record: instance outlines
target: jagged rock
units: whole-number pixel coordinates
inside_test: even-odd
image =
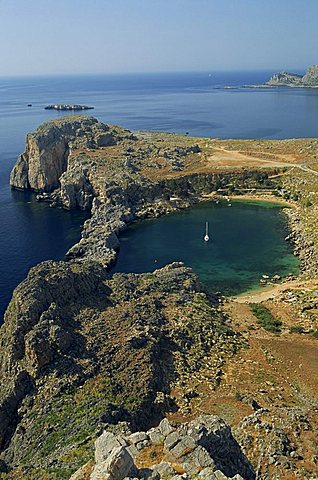
[[[165,450],[169,451],[176,446],[176,445],[180,440],[181,439],[180,434],[176,431],[172,431],[172,432],[168,434],[164,442],[164,446]]]
[[[175,429],[165,417],[160,423],[158,428],[163,436],[165,437],[167,436],[174,431],[175,431]]]
[[[150,274],[109,274],[98,262],[86,261],[57,262],[47,261],[33,268],[24,282],[15,290],[0,331],[0,344],[3,354],[0,369],[0,436],[3,446],[2,457],[9,469],[18,464],[28,469],[27,453],[32,451],[32,462],[35,467],[48,468],[54,457],[54,466],[61,465],[76,446],[73,439],[74,427],[88,444],[96,434],[125,421],[136,431],[146,429],[166,411],[167,405],[156,401],[159,392],[169,392],[170,386],[176,377],[183,378],[213,351],[218,358],[218,351],[226,349],[230,355],[242,342],[224,323],[224,317],[201,291],[197,278],[191,270],[178,263],[167,266]],[[177,429],[165,419],[147,435],[158,444]],[[132,439],[141,440],[128,448],[131,454],[136,456],[138,448],[144,448],[148,441],[147,436],[133,434]],[[137,349],[131,344],[131,338],[143,337],[147,340]],[[188,364],[175,363],[174,351],[188,359]],[[98,440],[96,449],[103,440],[108,441],[115,438],[108,432]],[[64,446],[55,448],[55,436],[63,438]],[[204,333],[206,341],[204,346],[199,341]],[[198,318],[193,329],[193,314]],[[171,316],[171,308],[176,316]]]
[[[163,461],[158,464],[152,467],[153,472],[158,474],[160,479],[163,478],[168,478],[174,475],[176,473],[175,472],[171,465],[167,462],[166,462]]]
[[[285,72],[281,72],[273,75],[268,82],[266,82],[267,85],[276,86],[284,86],[291,85],[296,86],[300,85],[302,80],[302,76],[301,75]]]
[[[146,446],[149,442],[149,436],[143,432],[136,432],[129,436],[127,440],[128,440],[128,443],[134,445],[138,450]]]
[[[179,441],[174,447],[170,449],[170,454],[178,460],[181,456],[182,457],[188,453],[193,451],[195,448],[196,444],[192,437],[188,436],[182,436]]]
[[[312,65],[312,66],[308,68],[306,73],[303,77],[302,79],[302,83],[303,85],[312,86],[318,86],[318,65]]]
[[[226,475],[230,477],[240,472],[245,479],[253,478],[253,471],[250,464],[246,459],[242,453],[240,447],[234,438],[228,425],[218,417],[211,415],[207,416],[203,415],[189,423],[189,428],[191,435],[195,440],[197,444],[203,446],[208,452],[213,459],[216,465]],[[232,459],[231,463],[228,462],[228,458]]]
[[[151,441],[154,445],[163,443],[165,439],[164,435],[161,432],[158,428],[153,428],[147,432]]]
[[[182,465],[186,472],[190,475],[194,475],[199,473],[203,469],[208,467],[215,468],[215,463],[209,454],[206,449],[198,445],[194,450],[189,453],[183,456],[182,461]]]

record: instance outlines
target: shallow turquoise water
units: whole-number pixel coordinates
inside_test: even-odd
[[[113,270],[119,272],[133,272],[137,273],[151,271],[173,261],[182,261],[188,266],[192,267],[208,290],[225,294],[238,294],[256,288],[263,273],[271,276],[278,274],[284,277],[291,273],[297,273],[299,262],[292,252],[290,244],[284,240],[288,233],[286,219],[280,208],[272,204],[232,202],[230,208],[225,201],[220,204],[209,202],[180,212],[164,216],[158,219],[150,219],[131,226],[120,236],[121,248],[117,263]],[[205,221],[209,222],[210,242],[204,242]]]

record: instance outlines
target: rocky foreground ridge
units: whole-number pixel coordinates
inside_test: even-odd
[[[249,462],[242,453],[238,444],[232,436],[230,428],[217,416],[201,416],[187,424],[174,426],[166,419],[162,420],[157,428],[153,428],[146,432],[136,432],[128,436],[110,433],[106,431],[95,441],[95,466],[90,462],[73,474],[70,480],[108,480],[113,479],[124,480],[137,480],[142,478],[149,480],[171,479],[176,480],[190,479],[205,480],[233,480],[254,479],[255,475]]]
[[[302,76],[302,75],[286,72],[275,73],[265,85],[272,86],[278,86],[301,87],[305,87],[318,88],[318,65],[313,65],[308,68],[306,74]]]
[[[1,329],[0,343],[2,352],[0,402],[0,438],[4,471],[14,469],[8,478],[18,478],[22,471],[24,478],[33,478],[33,473],[50,472],[49,478],[69,478],[62,475],[63,469],[69,472],[89,458],[92,443],[99,430],[123,421],[128,423],[132,430],[147,428],[160,419],[165,412],[178,408],[170,394],[172,383],[185,382],[187,377],[199,375],[200,366],[208,361],[211,366],[211,384],[216,386],[222,374],[222,364],[244,343],[226,324],[225,318],[216,305],[202,292],[194,273],[178,264],[168,266],[151,274],[117,274],[110,276],[100,264],[88,261],[79,263],[45,262],[32,269],[26,281],[17,287],[6,313],[4,325]]]
[[[202,417],[192,421],[191,405],[217,391],[225,375],[227,363],[248,345],[242,334],[234,331],[219,299],[204,292],[193,272],[178,262],[146,274],[109,274],[109,268],[115,260],[119,247],[118,234],[132,221],[160,215],[198,202],[202,196],[217,191],[232,192],[236,189],[274,189],[273,177],[284,166],[270,152],[264,166],[250,166],[250,157],[262,158],[265,154],[253,151],[264,146],[245,142],[247,152],[245,169],[234,163],[217,167],[219,151],[225,152],[215,141],[168,134],[132,133],[119,127],[104,125],[92,117],[72,116],[48,122],[27,137],[26,149],[13,169],[10,181],[13,188],[27,188],[35,191],[39,200],[68,209],[79,208],[92,213],[84,226],[81,241],[68,252],[67,261],[45,262],[31,269],[27,279],[16,288],[0,331],[1,358],[0,373],[0,478],[38,480],[79,478],[122,480],[126,477],[143,479],[176,478],[254,478],[255,471],[259,479],[284,478],[295,471],[295,478],[309,478],[315,455],[311,455],[310,465],[301,463],[305,454],[292,436],[304,432],[314,436],[314,422],[307,420],[306,414],[281,407],[287,415],[285,421],[262,408],[252,395],[235,392],[246,417],[235,430],[240,443],[253,461],[252,469],[224,421],[214,417]],[[238,140],[229,145],[227,155],[234,149],[243,149]],[[177,423],[160,422],[164,416],[174,416],[178,419]],[[119,471],[123,458],[133,469]],[[308,447],[309,441],[301,439],[301,444]],[[110,447],[120,442],[119,451]],[[279,149],[286,148],[284,142],[278,143]],[[94,445],[97,437],[95,461]]]

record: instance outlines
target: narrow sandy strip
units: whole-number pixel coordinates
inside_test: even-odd
[[[234,301],[238,303],[259,303],[268,300],[273,299],[288,290],[306,290],[310,291],[318,287],[318,279],[306,280],[302,281],[298,279],[299,280],[288,281],[290,282],[284,282],[278,285],[268,286],[263,287],[263,290],[259,291],[252,292],[248,294],[244,294],[237,296],[230,297],[230,300]]]

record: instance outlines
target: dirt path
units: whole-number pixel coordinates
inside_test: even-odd
[[[236,150],[227,150],[226,147],[219,147],[214,150],[214,154],[206,159],[216,167],[251,166],[255,165],[265,167],[291,167],[300,169],[306,172],[317,176],[318,172],[312,169],[305,164],[295,163],[295,157],[291,155],[276,154],[277,159],[266,158],[267,155],[272,155],[262,151],[263,159],[252,155],[248,155]]]
[[[207,159],[214,167],[239,167],[248,166],[277,167],[282,167],[297,166],[296,164],[292,164],[288,162],[284,159],[284,161],[279,160],[275,160],[264,158],[260,158],[250,155],[245,155],[245,154],[235,150],[228,150],[224,147],[219,147],[214,149],[213,156],[208,156]]]

